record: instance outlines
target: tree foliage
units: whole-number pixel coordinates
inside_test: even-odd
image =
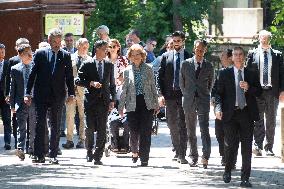
[[[97,8],[92,14],[87,24],[87,36],[90,41],[94,41],[96,37],[92,33],[98,26],[103,24],[108,26],[110,30],[110,37],[119,39],[123,44],[125,35],[132,29],[139,29],[142,35],[141,37],[144,41],[150,37],[155,37],[158,41],[158,45],[161,46],[164,42],[165,36],[173,32],[177,28],[174,28],[174,24],[177,20],[172,19],[174,14],[178,16],[182,23],[183,28],[188,34],[188,42],[192,43],[192,39],[196,38],[196,30],[194,33],[193,27],[197,25],[202,27],[202,20],[208,16],[212,4],[219,0],[158,0],[114,0],[110,1],[102,0],[96,0]],[[197,35],[200,35],[205,32],[200,31]],[[180,2],[179,5],[175,3]]]
[[[272,44],[283,48],[284,44],[284,8],[284,1],[274,0],[272,0],[272,7],[271,5],[273,12],[274,10],[276,14],[274,19],[272,23],[273,24],[270,28],[271,32],[273,33]]]

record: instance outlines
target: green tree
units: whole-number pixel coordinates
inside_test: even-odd
[[[272,23],[274,25],[270,26],[270,29],[273,34],[272,43],[272,44],[279,47],[283,49],[284,45],[284,8],[283,10],[284,5],[284,1],[274,0],[272,0],[271,5],[273,11],[275,11],[275,17]]]

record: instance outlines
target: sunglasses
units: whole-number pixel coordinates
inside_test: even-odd
[[[110,44],[109,48],[113,49],[117,46],[116,45],[112,46]]]
[[[158,45],[156,44],[150,44],[154,47],[156,47]]]

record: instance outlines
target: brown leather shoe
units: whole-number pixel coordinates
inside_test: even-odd
[[[207,169],[208,164],[208,160],[204,158],[202,158],[201,161],[202,164],[204,169]]]

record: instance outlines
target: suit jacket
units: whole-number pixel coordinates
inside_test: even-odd
[[[7,60],[4,60],[3,65],[2,74],[0,80],[0,96],[5,96],[3,97],[7,96],[5,94],[6,88],[7,88],[11,85],[7,85],[6,83],[6,79],[8,71],[9,63]]]
[[[184,61],[182,65],[181,70],[179,82],[180,82],[180,86],[183,96],[183,107],[184,111],[195,111],[195,109],[192,109],[195,97],[196,91],[198,94],[198,98],[199,98],[197,106],[199,111],[202,112],[209,112],[210,110],[210,94],[213,86],[214,76],[214,69],[211,63],[210,63],[205,60],[203,61],[200,73],[198,78],[196,79],[195,75],[195,71],[194,58],[190,58],[190,59]]]
[[[24,82],[23,69],[24,71],[24,66],[21,62],[11,67],[11,78],[10,97],[10,104],[11,108],[15,108],[16,111],[20,106],[22,106],[24,103],[24,97],[25,93]],[[33,67],[33,62],[32,65]]]
[[[92,61],[92,58],[91,57],[87,55],[87,56],[82,58],[81,61],[81,65],[78,65],[79,58],[78,53],[78,51],[75,52],[75,53],[71,55],[72,65],[72,69],[74,78],[77,78],[78,76],[78,69],[85,63],[83,62],[88,62]],[[76,96],[83,97],[84,95],[84,87],[79,86],[75,85],[75,92]]]
[[[49,56],[50,48],[44,48],[35,52],[34,59],[34,65],[30,74],[25,95],[31,95],[32,88],[34,87],[33,95],[35,102],[45,103],[49,102],[65,100],[64,99],[66,96],[66,85],[68,90],[68,95],[75,95],[74,88],[74,79],[72,71],[72,66],[70,54],[66,51],[62,49],[58,50],[57,58],[54,69],[53,74],[50,64]]]
[[[6,86],[7,86],[5,90],[5,96],[9,96],[10,90],[11,74],[10,76],[11,68],[11,67],[21,62],[21,61],[18,55],[16,56],[15,56],[9,59],[8,70],[7,68],[6,82]]]
[[[229,121],[233,115],[234,113],[235,106],[236,100],[236,89],[235,82],[234,67],[230,67],[232,68],[227,68],[220,71],[215,102],[216,106],[215,111],[218,112],[223,112],[223,118],[221,118],[225,121]],[[256,101],[256,97],[261,95],[262,91],[262,88],[259,81],[259,78],[256,72],[248,69],[249,68],[244,68],[244,81],[248,82],[249,86],[249,88],[247,92],[245,92],[246,103],[249,111],[249,115],[251,119],[251,120],[256,121],[260,119]]]
[[[174,95],[173,85],[174,81],[174,51],[170,51],[163,54],[161,60],[161,65],[159,71],[158,78],[158,82],[161,94],[163,95],[165,99],[173,99],[180,98],[183,96],[182,95],[181,91],[178,91],[178,96]],[[184,60],[190,58],[190,54],[185,50],[184,51]]]
[[[283,57],[281,52],[277,50],[275,50],[271,48],[272,62],[271,74],[272,90],[275,97],[276,98],[278,99],[279,97],[280,92],[284,91],[284,68]],[[248,53],[247,60],[246,65],[247,63],[247,68],[251,69],[252,70],[257,71],[258,75],[260,75],[259,69],[260,67],[260,49],[258,48],[256,48],[254,49]]]
[[[91,59],[91,61],[84,62],[82,66],[80,68],[78,72],[78,76],[75,80],[75,84],[79,86],[85,87],[85,97],[88,102],[93,102],[98,98],[103,98],[105,105],[109,104],[110,100],[114,102],[116,100],[115,97],[116,92],[115,88],[114,70],[113,65],[112,63],[105,60],[102,61],[104,61],[104,65],[103,78],[101,82],[102,86],[103,87],[99,89],[92,87],[90,87],[90,83],[91,81],[100,82],[100,80],[95,61],[94,59]]]
[[[125,106],[127,112],[135,111],[136,107],[136,93],[135,82],[134,77],[133,64],[130,64],[125,70],[123,74],[124,82],[122,88],[122,93],[121,95],[118,109],[122,111]],[[142,63],[140,68],[141,70],[142,81],[144,96],[145,103],[148,110],[155,109],[159,108],[158,101],[158,95],[157,90],[155,84],[154,74],[152,69],[151,66],[145,63]]]
[[[77,52],[78,49],[74,47],[73,46],[74,50],[74,53]],[[69,52],[67,48],[68,47],[64,47],[63,49],[68,52]]]

